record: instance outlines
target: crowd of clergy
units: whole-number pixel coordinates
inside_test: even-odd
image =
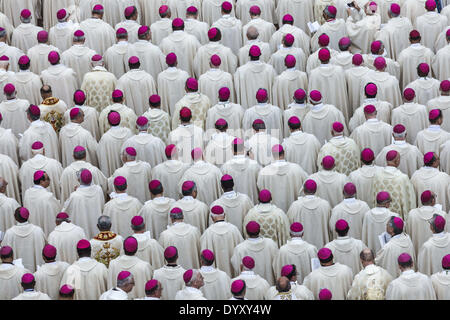
[[[203,300],[450,300],[450,49],[450,2],[446,0],[147,0],[1,0],[0,13],[0,299],[31,300],[65,299],[86,300]]]

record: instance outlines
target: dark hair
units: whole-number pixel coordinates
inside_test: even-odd
[[[86,150],[84,149],[85,150],[74,152],[73,151],[73,156],[75,160],[81,160],[85,158],[86,158],[87,154],[86,156]]]
[[[122,96],[120,97],[113,97],[112,100],[114,103],[119,103],[123,101],[124,97]]]
[[[161,183],[159,186],[153,189],[150,189],[151,194],[154,195],[162,194],[163,192],[163,187]]]
[[[145,228],[145,224],[144,222],[140,225],[136,226],[132,224],[131,227],[132,230],[136,231],[140,231],[144,229]]]
[[[203,261],[204,262],[206,266],[211,266],[214,262],[215,259],[211,260],[208,260],[204,257],[203,256],[202,254],[200,257],[202,262]]]
[[[37,180],[33,180],[33,181],[35,185],[39,185],[41,181],[46,181],[46,179],[45,174],[43,175]],[[45,170],[44,173],[46,173]]]
[[[411,268],[413,266],[413,262],[412,257],[409,261],[405,262],[398,262],[399,266],[403,267],[404,268]]]
[[[288,122],[288,124],[289,128],[293,130],[300,129],[301,125],[301,123],[292,123]]]
[[[347,235],[349,230],[349,226],[348,226],[343,230],[338,230],[336,227],[335,230],[338,235],[338,236],[342,237]]]
[[[419,33],[418,37],[411,37],[410,35],[409,40],[412,41],[420,41],[421,40],[421,36]]]
[[[254,233],[246,231],[248,232],[246,233],[250,236],[258,236],[260,233],[260,229],[259,231]]]
[[[18,65],[20,70],[28,70],[30,67],[30,62],[29,62],[25,64],[21,64],[19,63]]]
[[[403,231],[403,229],[399,229],[394,223],[394,219],[399,217],[391,216],[390,220],[389,221],[390,226],[393,228],[393,231],[395,235],[401,234]]]
[[[116,33],[116,38],[120,40],[125,39],[129,38],[128,37],[128,31],[127,33],[117,34]]]
[[[233,144],[233,152],[236,153],[244,151],[244,145],[242,144],[238,145],[240,144]]]
[[[74,296],[75,290],[74,288],[70,293],[66,294],[64,294],[60,292],[59,294],[61,298],[72,298]]]
[[[242,289],[238,292],[234,292],[234,293],[232,292],[233,295],[238,296],[242,294],[245,290],[246,288],[246,284],[244,280],[243,282],[244,284]]]
[[[172,25],[172,29],[173,31],[184,30],[185,26],[184,27],[184,22],[181,26],[177,26],[177,27]]]
[[[127,188],[127,182],[124,183],[124,184],[120,186],[115,186],[117,185],[113,186],[119,191],[125,191]]]
[[[20,216],[20,211],[21,207],[19,207],[15,209],[14,216],[17,222],[18,221],[20,223],[26,222],[29,219],[25,219]]]
[[[374,159],[370,161],[366,161],[362,159],[362,156],[361,159],[361,163],[362,161],[365,165],[369,165],[373,163]]]
[[[290,280],[295,276],[297,275],[297,269],[295,264],[291,264],[291,265],[293,268],[293,269],[290,274],[289,273],[286,277]]]
[[[214,38],[210,39],[210,41],[215,42],[217,42],[221,40],[222,38],[221,32],[219,28],[215,28],[217,32]]]
[[[223,132],[225,132],[228,128],[228,123],[223,124],[225,125],[219,125],[215,124],[215,128],[220,131]]]
[[[153,107],[160,107],[161,105],[161,101],[160,101],[156,103],[149,102],[150,106]]]
[[[43,94],[50,94],[52,93],[52,89],[51,86],[47,85],[43,85],[40,89],[41,96]]]
[[[158,290],[160,286],[158,285],[155,286],[155,287],[150,290],[145,290],[145,294],[148,296],[153,294]]]
[[[74,92],[74,96],[73,101],[75,105],[83,105],[86,100],[86,96],[84,99],[82,103],[80,104],[78,104],[75,100],[75,94],[80,91],[82,90],[77,90]]]
[[[137,252],[138,248],[138,247],[137,245],[136,250],[132,251],[130,251],[126,250],[125,246],[126,240],[130,238],[135,238],[131,236],[130,236],[126,238],[125,237],[123,244],[124,254],[128,256],[132,256]]]
[[[332,261],[333,259],[334,258],[332,253],[331,253],[329,258],[325,259],[320,259],[319,257],[320,263],[327,263]]]
[[[437,214],[433,214],[432,220],[431,223],[430,223],[435,233],[440,233],[444,231],[445,229],[445,224],[443,228],[438,228],[435,223],[435,220],[438,215]]]
[[[12,249],[9,254],[5,255],[1,255],[0,257],[1,259],[5,259],[12,258],[13,256],[13,249]]]
[[[253,123],[252,126],[252,128],[256,131],[262,130],[266,129],[266,127],[265,123]]]
[[[229,14],[230,12],[231,14],[232,8],[229,10],[225,10],[222,6],[222,9],[221,9],[223,12]]]
[[[234,181],[232,180],[229,180],[225,181],[221,181],[221,186],[223,190],[233,190],[234,186]]]
[[[370,84],[372,84],[376,85],[374,83],[370,82],[366,84],[364,88],[364,92],[366,97],[369,98],[375,98],[377,94],[373,95],[369,95],[367,94],[365,88],[366,90],[366,87]],[[378,89],[378,86],[377,87]]]
[[[30,117],[32,121],[35,121],[40,119],[40,112],[39,115],[35,115],[30,112],[28,108],[27,112]]]
[[[130,63],[128,64],[130,69],[139,69],[141,65],[141,63],[139,62],[135,63]]]
[[[193,185],[195,186],[187,190],[182,190],[182,195],[184,196],[188,196],[192,195],[193,191],[196,189],[196,185]]]
[[[436,109],[439,110],[439,116],[437,118],[433,119],[430,119],[429,117],[429,122],[432,124],[434,124],[438,122],[438,120],[442,118],[443,116],[442,111],[440,109]]]
[[[127,19],[131,17],[136,14],[137,14],[137,9],[134,5],[133,8],[133,12],[129,15],[128,16],[124,14]]]
[[[86,248],[82,249],[77,248],[77,252],[79,257],[81,258],[82,257],[90,257],[91,255],[91,247]]]
[[[182,117],[180,114],[180,120],[183,122],[190,122],[192,118],[192,113],[191,115],[187,117]]]
[[[255,56],[248,55],[250,56],[250,61],[256,61],[260,60],[260,58],[258,55],[257,57]]]

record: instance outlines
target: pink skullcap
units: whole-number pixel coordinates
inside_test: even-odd
[[[29,57],[25,55],[24,55],[20,57],[18,61],[18,64],[23,65],[25,65],[29,63],[30,61]]]
[[[398,124],[394,126],[393,131],[395,133],[400,134],[406,131],[406,130],[405,126],[401,124]]]
[[[335,6],[330,5],[325,8],[328,10],[329,14],[330,13],[335,16],[336,16],[337,12],[337,10]]]
[[[332,294],[330,290],[326,288],[322,289],[321,289],[319,293],[319,300],[332,300]]]
[[[226,1],[222,3],[222,8],[224,11],[228,11],[232,10],[232,4],[230,2]]]
[[[56,218],[61,220],[68,219],[69,217],[69,215],[65,212],[59,212],[56,216]]]
[[[430,70],[429,65],[426,63],[420,63],[418,67],[421,72],[425,74],[428,74]]]
[[[81,37],[85,36],[84,32],[81,30],[77,30],[74,32],[74,36],[77,37]]]
[[[214,39],[216,36],[218,32],[218,29],[214,27],[212,29],[211,27],[208,31],[208,38],[210,39]]]
[[[215,123],[216,126],[225,126],[227,125],[227,121],[225,119],[219,118],[221,119],[218,119]]]
[[[421,201],[422,203],[426,203],[430,201],[432,199],[433,195],[431,191],[429,190],[424,190],[426,191],[422,192],[421,197]]]
[[[425,164],[430,164],[433,159],[434,155],[434,153],[433,152],[429,152],[425,154],[423,159]]]
[[[137,154],[136,149],[132,147],[127,147],[125,150],[126,153],[131,156],[136,156]]]
[[[320,92],[321,91],[316,90],[312,90],[309,94],[310,99],[315,102],[320,102],[322,100],[322,96]]]
[[[255,262],[253,258],[249,256],[244,256],[242,260],[242,264],[248,269],[253,269],[255,266]]]
[[[269,202],[271,199],[271,194],[269,190],[265,189],[264,189],[259,192],[259,200],[262,202]]]
[[[109,122],[113,125],[118,125],[120,122],[121,117],[119,113],[114,111],[108,114],[108,118]]]
[[[335,159],[331,156],[325,156],[322,160],[322,165],[324,169],[332,169],[335,163]]]
[[[58,20],[62,20],[62,19],[66,18],[67,13],[65,9],[61,9],[57,11],[57,18]]]
[[[315,181],[311,179],[309,179],[305,181],[304,185],[304,189],[306,189],[306,190],[311,192],[315,192],[317,188],[317,185]]]
[[[226,174],[221,177],[221,181],[229,181],[233,180],[232,176],[227,174]]]
[[[10,83],[7,83],[4,87],[4,92],[6,95],[10,95],[14,93],[15,91],[16,90],[14,85]]]
[[[44,30],[42,30],[38,32],[37,36],[37,40],[42,43],[42,42],[46,42],[48,39],[48,32]]]
[[[25,207],[21,207],[19,210],[19,216],[23,219],[27,220],[29,217],[29,210],[26,208]]]
[[[182,185],[182,190],[185,191],[191,190],[195,185],[196,184],[192,181],[185,181]]]
[[[398,217],[394,217],[393,222],[394,224],[397,228],[402,230],[404,225],[404,223],[402,219]]]
[[[403,95],[406,100],[409,101],[413,100],[415,96],[415,91],[411,88],[407,88],[403,91]]]
[[[188,79],[187,79],[186,83],[186,87],[191,90],[195,91],[198,90],[198,81],[194,78],[190,78]]]
[[[374,54],[378,53],[380,49],[382,44],[381,41],[377,40],[371,43],[371,52]]]
[[[438,118],[440,115],[440,110],[438,109],[434,109],[429,112],[429,118],[430,120],[434,120]]]
[[[72,293],[74,292],[74,288],[70,285],[66,284],[62,286],[59,291],[61,295],[62,294],[67,295]]]
[[[264,102],[266,101],[268,97],[267,92],[267,90],[263,89],[259,89],[256,94],[256,98],[258,102]]]
[[[247,223],[246,228],[247,233],[250,233],[255,234],[260,232],[260,226],[258,222],[254,221],[251,221]]]
[[[293,44],[295,39],[293,35],[289,33],[284,36],[284,41],[287,45],[291,45]]]
[[[223,101],[228,100],[230,96],[230,89],[226,87],[223,87],[219,89],[219,99]]]
[[[39,170],[35,172],[33,178],[35,179],[33,180],[38,180],[42,178],[43,177],[45,172],[41,170]]]
[[[0,255],[3,256],[7,256],[11,254],[12,250],[13,249],[9,246],[5,246],[1,247],[0,251]]]
[[[244,144],[244,140],[243,140],[239,138],[235,138],[232,143],[234,145],[242,145]]]
[[[380,202],[386,201],[390,199],[390,194],[388,192],[382,191],[377,194],[376,199],[379,203]]]
[[[420,31],[414,30],[413,30],[409,33],[409,37],[412,38],[417,38],[421,36],[419,32]]]
[[[301,89],[297,89],[294,93],[294,98],[298,100],[302,100],[305,99],[306,95],[306,94],[305,90],[304,90],[300,88]]]
[[[149,31],[149,27],[145,25],[141,26],[138,30],[138,35],[142,35],[148,32]]]
[[[167,146],[166,145],[165,152],[166,157],[171,157],[174,152],[176,148],[177,147],[173,144],[171,144]]]
[[[27,9],[23,9],[21,12],[21,17],[26,19],[30,17],[31,15],[31,11]]]
[[[122,176],[119,176],[115,178],[113,184],[114,182],[114,186],[122,186],[126,184],[127,182],[126,178]]]
[[[137,118],[136,123],[137,125],[142,127],[143,126],[147,125],[148,121],[149,120],[145,117],[143,116],[141,116]]]
[[[126,7],[124,11],[124,15],[127,17],[131,16],[133,13],[135,9],[135,7],[133,6],[128,6],[130,7]]]
[[[300,120],[297,116],[293,116],[289,118],[288,123],[291,124],[300,124]]]
[[[80,113],[80,108],[76,107],[75,107],[71,109],[70,112],[70,118],[73,119]]]
[[[341,46],[347,46],[351,44],[351,42],[350,38],[346,37],[344,37],[340,39],[338,44]]]
[[[386,160],[388,161],[392,161],[397,157],[398,153],[396,150],[389,150],[391,151],[387,152],[386,156]]]
[[[219,56],[215,54],[213,55],[212,55],[210,60],[212,64],[212,65],[216,66],[220,66],[221,64],[221,60],[220,56]]]
[[[215,215],[220,215],[224,214],[224,211],[223,207],[216,205],[211,208],[211,213]]]
[[[287,277],[292,273],[294,269],[293,265],[289,264],[290,265],[286,265],[282,267],[281,272],[281,276]]]
[[[425,4],[425,8],[429,11],[432,11],[436,9],[436,2],[433,0],[427,0]]]
[[[97,55],[92,56],[91,61],[96,62],[101,61],[103,59],[101,55],[95,54]]]
[[[386,65],[386,61],[384,57],[377,57],[374,61],[374,65],[377,70],[379,70],[383,69]]]
[[[356,187],[353,183],[349,182],[344,185],[344,192],[348,195],[350,196],[356,194]]]
[[[297,233],[302,232],[303,230],[303,226],[302,224],[298,222],[293,222],[295,223],[292,223],[290,227],[290,231]]]
[[[282,21],[285,22],[283,21],[288,22],[293,22],[294,20],[293,16],[289,14],[287,14],[283,16]]]
[[[86,100],[86,96],[84,92],[80,90],[79,90],[74,93],[74,102],[78,104],[82,103]]]
[[[85,239],[81,239],[83,240],[78,241],[77,245],[77,249],[81,249],[79,250],[90,248],[91,246],[89,241]]]
[[[284,150],[281,144],[275,144],[272,148],[272,153],[282,153]]]
[[[318,42],[320,46],[324,47],[328,45],[330,40],[329,36],[326,34],[325,33],[321,34],[318,38]]]
[[[440,83],[440,87],[441,91],[445,92],[450,91],[450,81],[448,80],[444,80]]]
[[[131,277],[131,273],[128,271],[122,271],[118,274],[117,279],[119,280],[123,280],[129,277],[130,275]]]
[[[193,160],[197,160],[202,158],[203,154],[203,152],[201,148],[194,148],[191,152],[191,156]]]
[[[210,261],[214,260],[215,256],[214,258],[214,253],[210,250],[208,249],[206,249],[201,252],[201,255],[205,260]]]
[[[92,181],[92,174],[88,169],[84,169],[81,173],[80,176],[80,180],[85,184],[90,184]]]
[[[296,58],[292,55],[287,55],[285,58],[285,65],[287,68],[291,68],[295,67],[296,63]]]
[[[196,14],[198,11],[198,10],[195,6],[191,6],[187,8],[187,12],[190,13]]]
[[[321,62],[325,62],[329,60],[330,58],[330,51],[326,48],[322,48],[321,50],[320,48],[318,55],[319,59]]]
[[[332,251],[330,249],[326,248],[322,248],[318,251],[317,255],[320,260],[325,260],[330,258],[332,254]]]
[[[180,27],[184,26],[184,21],[180,18],[175,18],[172,22],[172,27]]]
[[[403,253],[398,256],[398,263],[407,263],[411,261],[412,260],[411,256],[407,253]]]
[[[450,268],[450,254],[445,255],[442,259],[442,267],[447,269]]]
[[[40,115],[40,110],[38,106],[34,105],[30,105],[29,110],[29,112],[33,115],[37,116]]]
[[[163,14],[167,12],[169,8],[167,5],[163,5],[159,7],[159,14]]]
[[[152,104],[157,104],[161,102],[161,99],[159,95],[155,94],[153,96],[152,94],[149,98],[149,102]]]
[[[376,2],[372,1],[369,3],[369,6],[372,11],[376,11],[377,7],[378,6]]]
[[[245,282],[242,280],[238,279],[238,280],[233,281],[231,285],[231,291],[233,294],[237,294],[241,292],[245,286]]]
[[[253,15],[259,15],[261,14],[261,10],[259,6],[253,5],[255,6],[251,6],[249,12]]]
[[[140,62],[138,57],[137,56],[133,56],[129,58],[128,63],[131,64],[136,64]]]
[[[104,9],[104,7],[100,4],[98,4],[93,7],[93,11],[103,11]]]
[[[34,281],[35,281],[34,275],[30,273],[26,273],[22,276],[21,281],[24,284],[29,284],[33,282]]]
[[[133,252],[137,250],[138,246],[138,242],[136,238],[132,237],[128,237],[128,238],[124,240],[124,249],[129,252]]]
[[[112,96],[114,98],[119,98],[123,97],[123,92],[121,90],[117,89],[113,91]]]
[[[124,28],[119,28],[116,32],[116,34],[117,36],[126,34],[128,33],[126,29]]]
[[[3,118],[1,112],[0,114],[0,122]]]
[[[192,278],[193,274],[193,270],[192,269],[188,269],[190,270],[185,271],[183,275],[183,279],[185,283],[188,283]]]
[[[370,95],[373,96],[377,94],[377,86],[375,84],[371,83],[370,83],[365,86],[365,91],[366,95]]]
[[[361,65],[363,62],[363,58],[361,54],[357,53],[358,54],[354,54],[352,58],[352,63],[357,66]]]
[[[33,151],[34,150],[38,150],[43,148],[44,146],[42,142],[38,141],[37,141],[33,143],[31,147]]]
[[[376,110],[375,106],[373,105],[366,105],[364,108],[364,113],[369,114],[371,114],[375,112]]]
[[[147,281],[145,285],[145,291],[150,291],[154,289],[158,284],[158,280],[154,279],[150,279],[152,280]]]
[[[400,14],[400,10],[401,10],[400,6],[396,3],[392,3],[394,4],[391,4],[390,9],[391,12],[395,14]]]
[[[164,256],[166,259],[170,259],[176,256],[177,255],[177,251],[176,247],[172,246],[170,246],[166,248],[164,252]]]
[[[158,180],[153,180],[149,182],[149,189],[152,190],[153,190],[159,187],[160,185],[161,187],[161,182]]]
[[[253,57],[259,57],[261,55],[261,51],[259,47],[255,45],[254,45],[250,47],[249,51],[249,55]]]
[[[80,146],[76,146],[74,149],[74,152],[81,152],[86,151],[84,147]]]
[[[0,61],[9,61],[9,57],[8,57],[5,55],[4,55],[0,57]]]
[[[52,245],[48,244],[44,246],[43,251],[43,255],[48,258],[54,258],[56,256],[57,252],[56,248]]]
[[[446,37],[450,37],[450,28],[448,29],[447,29],[446,33]]]
[[[340,122],[334,122],[332,125],[333,130],[336,132],[343,132],[344,128],[343,124]]]
[[[48,61],[53,64],[58,62],[59,58],[60,58],[59,53],[55,51],[51,51],[48,55]]]
[[[184,118],[188,118],[188,117],[192,116],[191,110],[189,108],[185,107],[183,107],[180,111],[180,116]]]
[[[350,227],[349,226],[346,220],[342,219],[340,219],[336,222],[335,226],[337,230],[342,231],[343,231]]]

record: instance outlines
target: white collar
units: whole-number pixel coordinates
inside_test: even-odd
[[[300,135],[304,132],[301,130],[296,130],[298,131],[291,132],[291,134],[289,135],[293,136]]]
[[[226,15],[222,15],[222,18],[229,18],[232,16],[229,14],[224,14]]]
[[[432,131],[439,131],[441,130],[441,126],[439,125],[429,125],[428,129]]]
[[[398,238],[403,235],[402,234],[401,232],[400,234],[398,234],[394,236],[391,237],[391,239]]]
[[[246,240],[253,242],[259,241],[259,240],[263,238],[260,237],[256,237],[258,238],[249,238]]]
[[[234,198],[237,194],[234,190],[233,191],[225,192],[223,193],[223,197],[228,198]]]
[[[243,271],[242,270],[241,275],[255,275],[254,271],[248,270],[247,271]]]
[[[210,272],[215,271],[215,268],[211,266],[203,266],[199,269],[202,271],[206,272]]]
[[[367,119],[366,122],[375,123],[379,122],[380,121],[376,118],[369,118],[371,119]]]
[[[312,109],[312,110],[317,111],[321,109],[323,109],[321,108],[325,105],[323,103],[319,103],[319,104],[313,106]]]
[[[128,194],[126,193],[120,193],[112,192],[110,195],[111,198],[114,199],[112,198],[117,198],[122,199],[128,197]]]
[[[409,269],[407,270],[402,272],[402,275],[411,275],[415,273],[413,269]]]
[[[404,140],[394,140],[393,144],[398,145],[402,145],[406,144],[406,141]]]
[[[167,70],[170,71],[174,71],[179,69],[176,67],[168,67]]]
[[[161,202],[166,202],[166,197],[162,196],[163,197],[157,197],[153,199],[153,201],[163,203]]]
[[[202,292],[198,289],[193,287],[186,286],[186,288],[185,286],[186,290],[197,293],[200,292],[200,293]]]
[[[45,189],[45,188],[39,185],[35,185],[37,184],[33,185],[33,188],[41,189]]]
[[[443,231],[439,233],[433,233],[432,236],[438,238],[445,237],[446,233],[447,232]]]
[[[304,240],[300,237],[293,237],[292,236],[291,241],[301,242],[304,242]]]
[[[345,198],[343,201],[347,203],[351,203],[356,202],[356,198],[352,197],[353,198]]]
[[[194,201],[195,199],[191,196],[185,196],[181,199],[183,200],[190,201]]]
[[[421,44],[419,43],[415,43],[410,45],[412,47],[421,47]]]

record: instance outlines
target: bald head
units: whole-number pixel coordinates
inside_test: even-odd
[[[0,193],[6,193],[6,187],[8,183],[7,182],[3,177],[0,177]]]
[[[363,266],[364,267],[368,266],[366,265],[374,264],[375,259],[375,255],[374,251],[368,248],[366,248],[362,250],[360,254],[360,259]]]
[[[247,36],[248,40],[254,40],[258,38],[259,37],[259,33],[256,27],[252,26],[250,26],[247,30]]]
[[[276,282],[276,287],[277,291],[281,293],[282,292],[288,292],[291,288],[290,282],[288,278],[286,277],[280,277]]]

